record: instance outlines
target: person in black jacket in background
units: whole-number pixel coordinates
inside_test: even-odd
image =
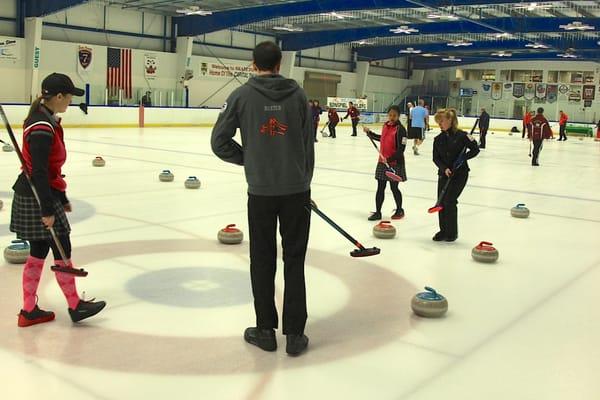
[[[487,132],[489,128],[490,119],[490,115],[486,112],[485,108],[481,108],[481,114],[479,117],[479,122],[478,122],[480,134],[480,143],[479,148],[481,149],[485,149],[486,147],[486,138]]]
[[[459,129],[456,110],[452,109],[440,109],[435,116],[435,120],[443,131],[434,139],[433,152],[433,160],[438,168],[438,196],[448,179],[452,178],[441,204],[443,208],[439,213],[439,223],[440,231],[433,236],[433,241],[443,241],[452,242],[456,240],[458,236],[457,211],[457,200],[467,183],[469,172],[467,160],[476,156],[480,151],[475,139],[470,135]]]

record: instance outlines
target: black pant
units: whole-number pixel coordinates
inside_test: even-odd
[[[30,256],[40,259],[45,259],[51,248],[55,260],[61,260],[61,255],[53,241],[40,241],[30,241]],[[69,259],[71,258],[71,248],[70,235],[60,236],[58,238],[65,252],[66,258]]]
[[[385,189],[387,184],[387,180],[378,180],[378,186],[376,194],[376,211],[381,213],[382,206],[384,202],[385,196]],[[390,182],[390,187],[396,203],[396,208],[397,212],[402,211],[402,195],[399,189],[399,182]]]
[[[359,119],[352,119],[352,127],[353,131],[352,136],[357,136],[357,128],[359,121]]]
[[[330,121],[328,125],[329,130],[331,139],[332,138],[336,138],[336,127],[338,123],[339,122],[332,122]]]
[[[458,198],[466,185],[468,178],[468,171],[462,171],[458,170],[452,178],[441,204],[444,208],[438,214],[440,231],[445,237],[454,238],[458,237],[457,210]],[[443,187],[449,178],[444,175],[438,178],[438,197],[441,192]]]
[[[566,124],[559,126],[559,139],[557,140],[567,140],[566,131]]]
[[[305,208],[310,206],[310,191],[302,193],[283,196],[258,196],[249,194],[248,205],[248,213],[250,236],[251,279],[257,327],[263,329],[278,329],[278,315],[275,303],[275,286],[274,282],[276,271],[277,248],[276,237],[278,218],[282,240],[285,284],[283,314],[283,334],[300,334],[304,332],[307,317],[307,313],[304,265],[309,235],[311,213]]]
[[[527,125],[525,124],[523,124],[522,134],[522,138],[526,138],[525,137],[527,130]]]
[[[480,148],[485,148],[486,146],[486,137],[488,129],[487,127],[485,128],[480,128]]]
[[[532,165],[537,164],[538,164],[538,161],[539,155],[543,147],[543,141],[544,140],[541,139],[537,140],[533,140],[532,164]]]

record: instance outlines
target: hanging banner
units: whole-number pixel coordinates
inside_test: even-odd
[[[200,78],[227,79],[231,79],[235,77],[242,79],[247,80],[256,75],[251,64],[235,64],[227,62],[223,63],[224,64],[211,62],[208,61],[204,62],[200,62]]]
[[[20,60],[20,43],[18,40],[4,37],[0,37],[0,60]]]
[[[484,92],[488,92],[489,93],[491,89],[491,84],[487,83],[482,83],[482,88]]]
[[[152,80],[156,79],[158,68],[158,60],[156,56],[152,54],[144,54],[144,70],[145,78],[148,80]]]
[[[459,96],[460,82],[456,81],[452,81],[451,83],[450,81],[450,88],[449,93],[450,97],[457,97]]]
[[[543,83],[537,83],[536,86],[536,98],[541,99],[545,99],[546,95],[547,86]]]
[[[524,96],[525,83],[514,83],[513,86],[513,97],[518,98],[520,98]]]
[[[527,100],[533,100],[535,96],[535,84],[531,83],[526,83],[525,86],[524,94],[524,98]]]
[[[93,53],[93,48],[83,45],[79,45],[77,53],[77,68],[78,74],[82,77],[93,69],[93,64],[94,60]]]
[[[547,85],[546,92],[546,98],[548,103],[553,103],[557,101],[558,89],[558,85]]]
[[[567,94],[569,92],[569,88],[568,85],[565,85],[563,84],[559,86],[558,90],[560,94]]]
[[[508,91],[512,90],[513,84],[511,83],[505,83],[504,86],[504,90]]]
[[[327,99],[327,107],[343,110],[347,110],[349,106],[348,105],[351,101],[357,109],[361,111],[367,111],[368,103],[367,99],[351,98],[329,97]]]
[[[595,86],[593,85],[584,85],[583,88],[583,100],[594,100],[595,98]]]
[[[570,90],[568,94],[568,98],[569,102],[573,102],[577,103],[581,102],[582,97],[582,93],[581,86],[577,85],[570,85]]]
[[[502,87],[502,83],[496,82],[495,81],[492,85],[491,98],[494,100],[500,100],[502,97],[502,91],[503,91]]]

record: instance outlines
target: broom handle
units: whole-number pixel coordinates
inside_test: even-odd
[[[27,171],[25,160],[18,144],[15,137],[10,124],[4,110],[2,105],[0,103],[0,115],[2,118],[10,138],[13,144],[14,149],[17,154],[23,169],[24,174],[35,198],[39,206],[41,212],[41,202],[37,191]],[[57,235],[53,227],[48,227],[50,232],[53,240],[60,254],[62,260],[65,266],[71,266],[67,259],[65,251],[62,245],[59,240]]]

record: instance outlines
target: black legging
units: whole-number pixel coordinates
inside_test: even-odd
[[[380,213],[384,202],[385,196],[385,192],[387,181],[385,180],[378,180],[378,184],[376,196],[376,211]],[[396,207],[397,211],[402,211],[402,195],[399,189],[399,182],[390,182],[390,186],[396,203]]]
[[[40,259],[45,259],[51,248],[53,253],[55,260],[61,260],[61,256],[58,250],[53,241],[30,241],[30,256]],[[67,259],[71,259],[71,248],[70,235],[64,236],[59,236],[59,240],[62,245],[66,255]]]

